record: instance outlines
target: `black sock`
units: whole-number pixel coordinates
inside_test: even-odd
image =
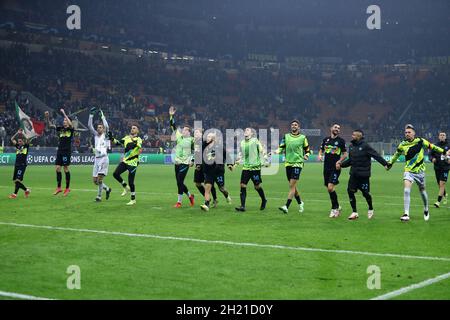
[[[444,196],[438,196],[438,202],[441,202],[443,197]]]
[[[227,197],[228,199],[229,194],[228,191],[224,190],[222,191],[221,189],[221,191],[226,199]]]
[[[211,194],[213,198],[214,201],[218,200],[217,199],[217,195],[215,187],[213,186],[211,190]]]
[[[201,186],[197,186],[197,188],[203,197],[204,195],[205,197],[205,189],[203,185],[199,185]]]
[[[70,185],[70,176],[71,178],[70,172],[65,172],[66,184],[66,189],[69,189]]]
[[[135,200],[136,198],[135,192],[133,192],[135,191],[131,192],[131,200]]]
[[[350,202],[353,212],[357,212],[357,208],[356,201],[355,193],[348,191],[348,195],[349,195]]]
[[[14,194],[16,194],[16,196],[19,190],[18,182],[16,182],[15,185],[15,189]]]
[[[445,188],[444,190],[444,198],[447,194]]]
[[[298,204],[302,203],[301,202],[301,199],[299,194],[295,195],[295,198]]]
[[[337,194],[334,190],[333,192],[329,192],[329,194],[331,201],[332,205],[332,209],[338,209],[339,207],[338,199]]]
[[[246,188],[242,187],[240,189],[240,193],[241,207],[245,207],[246,197]]]
[[[62,173],[61,172],[57,172],[57,185],[59,189],[61,186],[62,177]]]
[[[127,187],[127,183],[124,181],[121,182],[121,183],[124,189],[125,188]]]
[[[25,191],[26,191],[26,187],[24,186],[22,182],[16,182],[16,186],[17,184],[19,188]]]
[[[209,207],[210,205],[210,200],[208,200],[206,201],[205,199],[205,205]]]
[[[263,202],[264,201],[266,200],[264,191],[262,187],[258,188],[260,189],[256,189],[256,190],[261,198]]]
[[[370,194],[371,193],[366,192],[368,193],[363,193],[363,195],[367,202],[369,209],[369,210],[373,210],[372,202],[372,198]]]
[[[292,201],[292,199],[288,199],[286,203],[286,206],[288,209]]]

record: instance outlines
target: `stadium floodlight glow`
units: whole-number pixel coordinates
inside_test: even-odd
[[[123,52],[127,52],[127,50],[123,48],[120,50]]]
[[[104,49],[108,49],[110,47],[103,45],[102,48]]]

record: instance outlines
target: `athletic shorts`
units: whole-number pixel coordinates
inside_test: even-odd
[[[327,186],[328,186],[328,184],[338,185],[339,183],[339,177],[341,172],[340,170],[332,169],[324,169],[323,173],[324,181],[324,185]]]
[[[243,170],[241,174],[241,184],[243,184],[247,185],[251,179],[254,185],[258,185],[263,182],[262,181],[261,174],[261,170]]]
[[[297,167],[288,166],[287,168],[286,166],[286,176],[288,181],[292,180],[290,179],[299,180],[302,169],[303,168]]]
[[[404,178],[402,179],[409,181],[413,183],[416,182],[418,185],[420,189],[425,188],[426,183],[425,182],[425,174],[424,172],[416,173],[408,172],[404,172]]]
[[[203,169],[200,165],[200,167],[197,171],[197,169],[194,170],[194,183],[203,183],[205,179]]]
[[[108,156],[106,156],[99,158],[95,158],[94,162],[93,173],[93,177],[97,177],[100,175],[107,176],[108,172],[109,164],[109,160]]]
[[[55,160],[55,165],[64,166],[69,166],[71,163],[71,154],[69,153],[63,153],[57,152],[56,161]]]
[[[18,180],[22,181],[23,180],[26,169],[27,166],[23,166],[23,165],[21,166],[15,166],[14,171],[13,177],[13,181]]]
[[[215,168],[217,169],[204,170],[204,182],[209,184],[213,184],[216,183],[219,187],[223,187],[225,184],[224,170]]]
[[[449,171],[447,170],[435,169],[435,174],[437,183],[439,183],[441,181],[447,182],[448,177],[448,173]]]
[[[357,192],[357,190],[359,190],[363,192],[370,192],[370,177],[365,177],[350,175],[350,178],[348,182],[348,190],[352,191],[353,192]]]

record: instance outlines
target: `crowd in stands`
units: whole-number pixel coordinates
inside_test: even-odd
[[[417,128],[419,134],[433,140],[438,130],[450,131],[449,120],[450,114],[450,73],[447,67],[409,70],[389,69],[371,69],[349,70],[343,65],[327,71],[313,69],[280,67],[275,70],[260,68],[251,68],[240,62],[234,63],[232,67],[226,67],[218,61],[197,63],[131,56],[120,56],[67,49],[45,48],[41,51],[31,51],[24,45],[13,45],[8,48],[0,48],[0,61],[2,68],[0,83],[0,103],[5,110],[0,115],[0,124],[6,128],[7,135],[11,136],[17,128],[14,101],[17,97],[10,95],[13,89],[19,92],[18,102],[25,113],[38,120],[43,120],[43,111],[37,109],[26,99],[20,98],[20,91],[28,91],[41,100],[53,113],[53,118],[58,118],[58,110],[62,107],[79,121],[78,129],[85,128],[90,107],[95,106],[103,109],[114,133],[119,136],[127,134],[130,124],[138,124],[145,139],[144,147],[169,149],[170,143],[170,130],[167,110],[170,105],[177,106],[177,124],[192,124],[196,120],[202,120],[204,129],[213,127],[219,129],[252,127],[257,128],[278,128],[283,131],[287,130],[289,121],[295,118],[301,119],[302,128],[320,128],[325,135],[331,122],[340,122],[344,128],[362,128],[371,141],[389,141],[401,137],[404,123],[413,123]],[[43,146],[55,146],[58,141],[50,129],[34,143]],[[75,143],[81,150],[89,145],[90,134],[82,130]]]
[[[37,1],[18,0],[6,1],[0,5],[4,22],[12,22],[16,30],[21,30],[25,22],[44,26],[45,32],[61,34],[71,39],[82,39],[91,38],[104,43],[113,43],[148,49],[157,46],[182,54],[190,52],[200,55],[212,57],[228,54],[239,60],[251,53],[279,54],[283,56],[314,56],[341,57],[347,62],[367,59],[374,63],[395,63],[399,59],[407,59],[422,56],[438,56],[447,53],[449,8],[447,0],[423,1],[419,0],[399,1],[386,1],[380,5],[387,14],[383,15],[383,27],[377,32],[368,31],[366,25],[368,3],[360,0],[348,0],[344,2],[323,0],[235,1],[181,1],[133,0],[125,3],[121,0],[77,1],[82,13],[82,29],[78,32],[67,31],[65,11],[69,3],[62,1],[41,0]]]

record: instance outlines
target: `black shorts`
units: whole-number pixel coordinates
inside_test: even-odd
[[[328,184],[338,185],[339,183],[339,177],[341,172],[340,170],[332,169],[324,169],[323,173],[324,181],[324,185],[327,186],[328,186]]]
[[[200,165],[200,167],[198,170],[197,167],[194,171],[194,183],[203,183],[205,180],[203,169]]]
[[[447,182],[448,176],[448,170],[436,169],[435,170],[435,174],[437,183],[439,183],[441,181]]]
[[[15,166],[14,171],[13,177],[13,181],[18,180],[22,181],[23,180],[26,169],[27,166],[22,165],[20,166]]]
[[[370,177],[362,177],[358,176],[350,175],[350,178],[348,182],[348,190],[350,190],[356,193],[358,189],[363,192],[370,192]]]
[[[291,179],[298,180],[299,180],[302,169],[303,168],[297,167],[288,166],[287,168],[286,166],[286,172],[287,180],[290,181]]]
[[[216,183],[219,187],[223,187],[225,184],[224,170],[223,169],[219,169],[215,168],[217,169],[208,169],[204,170],[204,182],[208,184],[212,184]]]
[[[55,165],[64,166],[69,166],[71,163],[71,154],[69,153],[63,153],[57,152],[56,161],[55,160]]]
[[[243,170],[241,174],[241,184],[243,184],[247,185],[251,179],[254,185],[258,185],[263,182],[262,181],[261,174],[261,170]]]

